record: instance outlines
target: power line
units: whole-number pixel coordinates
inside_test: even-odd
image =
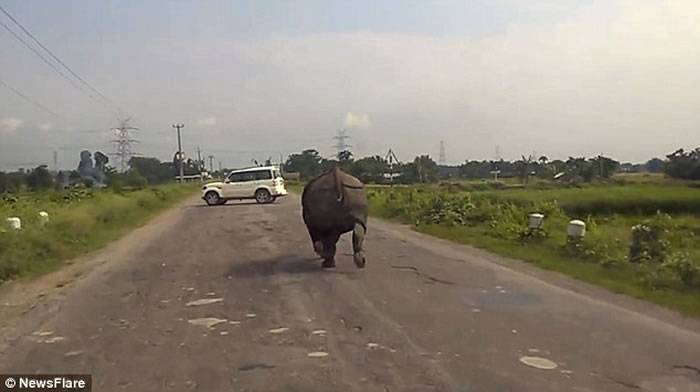
[[[26,101],[34,105],[52,115],[60,118],[64,118],[63,117],[52,111],[42,104],[31,98],[25,94],[11,86],[10,86],[2,80],[0,80],[0,86],[3,86],[17,95]]]
[[[81,77],[69,67],[49,49],[44,45],[26,28],[18,21],[6,10],[0,5],[0,10],[11,20],[28,36],[38,45],[43,49],[57,62],[61,65],[72,75],[82,83],[96,94],[107,102],[115,106],[119,109],[117,105],[106,97],[99,91]]]
[[[49,60],[36,49],[4,23],[5,22],[0,21],[0,25],[12,35],[16,39],[37,56],[45,63],[57,73],[66,80],[77,89],[85,94],[87,92],[57,67],[56,65]],[[92,98],[95,99],[91,95],[87,94]]]

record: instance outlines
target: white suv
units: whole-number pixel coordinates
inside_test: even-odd
[[[228,200],[254,199],[260,204],[271,203],[278,197],[288,195],[284,185],[284,180],[276,167],[270,166],[236,170],[230,173],[223,182],[219,182],[207,183],[202,190],[202,197],[208,205],[219,205],[224,204]]]

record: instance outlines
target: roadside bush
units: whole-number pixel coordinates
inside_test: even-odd
[[[664,214],[658,214],[652,219],[648,220],[641,224],[635,225],[632,229],[632,242],[630,246],[629,257],[629,261],[633,263],[662,263],[665,261],[669,247],[669,243],[664,237],[671,223],[671,216]]]
[[[61,201],[66,202],[79,202],[83,200],[88,199],[94,198],[95,194],[93,190],[89,188],[75,187],[76,188],[71,188],[62,192],[57,192],[52,194],[50,198],[52,201],[57,202]]]
[[[145,177],[135,170],[132,170],[125,173],[113,173],[109,175],[107,181],[107,185],[114,190],[120,192],[124,190],[124,188],[139,189],[145,188],[148,184],[146,177]]]
[[[556,201],[543,201],[534,203],[530,207],[508,202],[492,203],[489,208],[491,211],[489,225],[492,230],[491,235],[500,238],[514,240],[526,241],[539,240],[549,237],[548,227],[552,226],[566,218],[565,214]],[[545,226],[539,229],[530,229],[528,225],[528,218],[529,214],[535,212],[545,215]]]
[[[371,208],[381,216],[391,218],[398,218],[416,225],[427,224],[445,224],[450,226],[467,225],[472,218],[471,214],[476,210],[469,194],[461,192],[457,193],[432,192],[422,189],[392,189],[390,190],[369,190],[368,195],[371,204]]]
[[[687,287],[692,287],[696,286],[697,278],[700,277],[700,265],[693,262],[687,253],[677,252],[670,255],[666,261],[662,264],[662,267],[672,272],[675,277]]]
[[[454,195],[439,193],[430,198],[427,202],[423,204],[417,215],[417,224],[421,223],[434,224],[445,224],[450,226],[463,225],[468,224],[470,211],[474,209],[475,205],[471,201],[470,195],[465,193],[459,193]]]
[[[616,256],[616,252],[611,248],[609,243],[589,238],[580,239],[572,238],[567,238],[565,245],[563,247],[563,255],[569,258],[577,259],[589,262],[594,262],[606,268],[613,268],[625,264],[625,258]]]
[[[527,212],[523,208],[512,203],[503,203],[497,205],[494,213],[491,217],[489,225],[492,230],[490,234],[498,238],[513,240],[523,238],[521,237],[527,233]]]

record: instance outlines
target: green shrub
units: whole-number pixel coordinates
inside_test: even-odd
[[[129,171],[125,176],[125,185],[137,189],[141,189],[145,188],[148,184],[146,177],[135,171]]]
[[[445,224],[449,226],[464,225],[468,224],[470,211],[476,208],[471,201],[469,194],[460,194],[452,195],[439,193],[429,198],[420,208],[417,213],[417,222],[431,224]]]
[[[662,263],[665,261],[669,246],[669,242],[664,237],[671,223],[671,216],[664,214],[658,214],[653,218],[648,220],[641,224],[635,225],[632,229],[632,242],[630,246],[629,261],[635,263],[649,263],[647,262]]]
[[[693,262],[688,254],[683,252],[676,252],[669,256],[667,260],[662,265],[662,267],[672,272],[676,278],[681,281],[685,287],[697,287],[696,284],[698,277],[700,277],[700,265]]]
[[[494,214],[491,217],[489,225],[491,229],[491,235],[492,235],[498,238],[514,240],[515,239],[521,239],[527,232],[527,212],[523,208],[512,203],[497,204]]]

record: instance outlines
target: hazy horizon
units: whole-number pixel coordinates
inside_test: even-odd
[[[120,116],[133,116],[132,125],[140,128],[135,152],[169,161],[177,147],[173,122],[184,122],[183,145],[189,156],[196,155],[196,148],[231,167],[311,148],[317,148],[325,157],[333,154],[334,133],[348,127],[355,156],[384,155],[390,147],[404,161],[423,153],[438,159],[440,140],[445,140],[447,162],[454,165],[468,159],[495,159],[497,145],[504,159],[516,159],[534,152],[552,159],[603,154],[624,162],[642,162],[684,148],[699,147],[700,57],[700,2],[689,0],[546,0],[410,1],[239,1],[91,1],[33,2],[10,0],[1,5],[83,79],[114,103],[108,103],[71,85],[0,25],[0,121],[0,171],[53,163],[53,151],[58,151],[60,168],[75,168],[80,150],[112,152],[110,128],[118,126]],[[6,15],[0,13],[0,21],[34,45]],[[9,89],[18,91],[46,108],[28,102]]]

